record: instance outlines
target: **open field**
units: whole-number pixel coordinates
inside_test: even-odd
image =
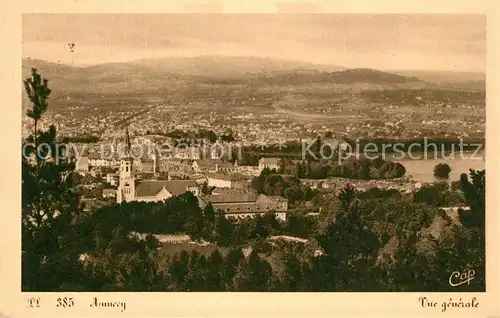
[[[171,243],[161,244],[160,250],[161,256],[165,257],[168,256],[172,256],[183,251],[184,250],[190,253],[195,250],[201,254],[208,257],[214,250],[218,248],[223,255],[227,252],[227,248],[217,246],[212,244],[203,246],[201,245],[186,243],[181,243],[175,244]]]

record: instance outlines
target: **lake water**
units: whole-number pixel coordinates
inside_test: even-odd
[[[426,182],[431,182],[438,181],[438,179],[434,177],[433,172],[435,166],[440,163],[447,163],[451,168],[449,182],[454,181],[459,179],[462,173],[469,175],[469,169],[481,170],[485,169],[485,165],[484,156],[481,155],[475,158],[465,156],[452,158],[413,159],[394,160],[400,163],[406,168],[406,175],[411,175],[415,181]]]

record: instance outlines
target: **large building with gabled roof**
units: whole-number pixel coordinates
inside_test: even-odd
[[[263,215],[269,213],[273,213],[277,219],[284,221],[287,220],[288,200],[279,196],[269,196],[246,191],[242,192],[232,191],[232,193],[227,193],[215,195],[208,195],[203,198],[203,202],[206,204],[210,203],[216,211],[223,213],[227,218],[242,219],[249,217],[251,218],[257,215]]]

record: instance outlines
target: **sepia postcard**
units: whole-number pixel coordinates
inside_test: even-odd
[[[498,206],[499,155],[494,145],[498,132],[496,122],[499,115],[498,41],[500,6],[494,1],[195,2],[131,2],[57,1],[49,2],[13,1],[0,16],[3,50],[1,82],[2,114],[1,198],[0,317],[219,317],[442,316],[499,317]]]

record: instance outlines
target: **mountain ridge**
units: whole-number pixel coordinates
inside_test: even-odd
[[[352,68],[348,69],[334,65],[323,65],[265,58],[231,57],[205,57],[146,59],[122,63],[107,63],[88,66],[73,66],[36,59],[23,59],[23,78],[29,76],[31,67],[37,68],[61,93],[77,91],[119,92],[124,90],[135,91],[154,91],[160,89],[175,89],[195,84],[246,85],[298,85],[311,84],[334,85],[352,85],[358,83],[366,83],[367,89],[372,86],[376,89],[381,85],[385,87],[406,85],[411,89],[425,87],[437,84],[449,89],[464,89],[469,83],[464,80],[465,76],[461,75],[460,80],[437,83],[411,75],[416,73],[389,72],[368,68]],[[470,81],[470,86],[474,89],[481,89],[483,83]],[[195,63],[185,69],[182,65],[189,65]],[[201,61],[208,61],[204,67]]]

